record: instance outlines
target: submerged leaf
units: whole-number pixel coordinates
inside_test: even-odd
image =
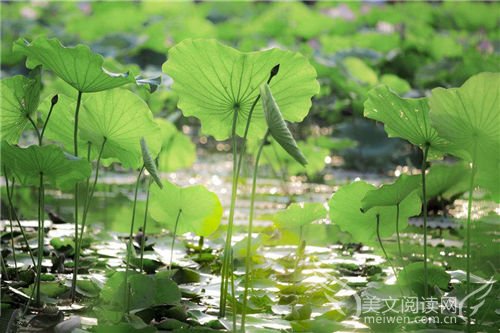
[[[268,84],[261,84],[260,91],[264,113],[269,130],[273,138],[280,144],[282,148],[290,154],[296,161],[305,166],[308,162],[298,147],[282,116],[278,106],[275,101]]]
[[[374,186],[362,181],[357,181],[342,187],[336,192],[333,195],[329,202],[331,221],[339,226],[342,230],[350,233],[355,241],[366,243],[373,243],[377,242],[376,233],[376,216],[379,215],[380,221],[380,233],[381,237],[387,237],[393,235],[396,229],[396,206],[384,207],[375,207],[364,213],[361,212],[362,200],[369,191],[376,189]],[[399,223],[400,229],[404,229],[408,223],[408,218],[419,214],[421,209],[421,205],[409,200],[412,198],[407,198],[401,202],[400,207]]]
[[[368,92],[368,98],[364,105],[364,116],[368,118],[383,122],[385,130],[390,137],[398,137],[406,140],[423,150],[427,144],[429,147],[429,153],[431,157],[439,157],[447,148],[448,142],[439,136],[435,129],[430,125],[429,114],[429,106],[426,98],[410,99],[404,99],[400,97],[385,86],[378,86]]]
[[[1,96],[0,111],[1,117],[0,140],[4,140],[10,143],[16,143],[24,130],[29,121],[28,117],[32,115],[37,109],[39,102],[41,85],[40,72],[40,66],[31,71],[30,77],[19,75],[1,80]]]
[[[140,142],[141,146],[142,155],[145,168],[150,174],[159,187],[162,188],[163,186],[161,182],[159,174],[154,161],[150,153],[145,139],[142,137]]]
[[[369,191],[362,200],[362,204],[361,209],[366,212],[373,207],[394,206],[399,204],[407,198],[417,205],[420,205],[418,194],[415,192],[421,187],[421,177],[417,175],[412,176],[406,175],[401,175],[393,184],[385,184],[377,189]]]
[[[39,185],[40,174],[43,174],[44,183],[52,184],[58,187],[67,187],[90,176],[91,171],[91,167],[88,161],[77,158],[62,151],[59,147],[54,145],[38,146],[30,146],[27,148],[22,148],[2,143],[2,159],[8,161],[9,168],[19,180],[21,184],[28,185]]]
[[[286,210],[282,210],[276,213],[271,216],[271,220],[280,228],[296,228],[324,218],[326,218],[327,211],[322,203],[292,203]]]
[[[296,53],[275,49],[257,52],[243,53],[214,40],[194,39],[187,39],[170,49],[167,62],[163,66],[163,71],[172,77],[174,81],[172,88],[179,96],[178,106],[186,116],[194,116],[200,119],[204,132],[213,136],[220,141],[231,137],[233,117],[237,112],[237,122],[236,131],[237,135],[243,135],[251,106],[259,95],[259,86],[268,80],[272,68],[279,64],[280,70],[270,83],[271,89],[285,119],[292,122],[299,122],[306,116],[311,105],[311,97],[317,93],[319,89],[315,70],[304,57]],[[262,106],[257,102],[249,130],[249,136],[263,137],[266,129]]]
[[[210,236],[218,227],[222,217],[222,206],[216,194],[199,185],[183,188],[164,180],[164,188],[160,189],[155,187],[151,188],[150,209],[151,217],[157,221],[168,226],[171,231],[175,230],[175,225],[178,217],[177,233],[182,234],[192,232],[199,236]]]
[[[119,74],[109,72],[103,68],[103,57],[95,53],[86,45],[78,45],[74,47],[65,47],[56,39],[49,39],[40,37],[31,42],[24,40],[17,40],[14,45],[13,49],[27,56],[27,68],[33,68],[40,64],[45,68],[50,70],[80,92],[96,92],[118,87],[128,83],[135,82],[134,78],[126,73]]]

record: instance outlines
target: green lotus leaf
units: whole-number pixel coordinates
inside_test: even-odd
[[[16,143],[24,130],[29,121],[28,117],[32,115],[37,109],[39,103],[41,86],[40,67],[37,67],[31,72],[29,77],[19,75],[1,80],[1,96],[0,111],[1,117],[0,140],[4,140],[10,143]]]
[[[259,86],[268,80],[272,68],[279,64],[280,72],[269,82],[276,101],[280,107],[284,119],[293,122],[299,122],[306,116],[311,105],[311,97],[319,91],[319,85],[316,79],[316,71],[309,63],[306,58],[297,53],[275,49],[257,52],[243,53],[214,40],[188,39],[178,44],[169,51],[168,60],[163,66],[163,71],[172,77],[174,81],[172,88],[179,96],[179,107],[185,115],[199,118],[205,133],[212,135],[219,141],[230,137],[234,115],[237,111],[236,133],[242,137],[251,106],[259,95]],[[263,137],[266,129],[262,105],[256,104],[249,131],[249,136]]]
[[[142,99],[130,91],[122,89],[114,89],[92,94],[84,95],[80,112],[79,126],[81,139],[92,143],[92,149],[98,153],[105,138],[106,139],[102,158],[116,158],[122,163],[124,167],[139,168],[143,165],[140,141],[143,136],[148,143],[151,155],[156,157],[160,150],[161,140],[160,130],[153,118],[152,114],[147,105]]]
[[[398,281],[401,285],[409,288],[418,295],[424,297],[423,293],[425,284],[425,270],[423,262],[416,262],[405,266],[405,269],[400,272],[398,276]],[[436,286],[443,290],[447,290],[451,277],[445,270],[444,268],[436,265],[428,265],[427,269],[428,275],[428,286],[433,290],[435,285]]]
[[[10,169],[23,185],[39,185],[40,178],[40,174],[43,174],[44,183],[51,184],[57,187],[67,188],[75,183],[86,179],[90,176],[91,170],[91,166],[88,161],[77,158],[62,151],[60,147],[54,145],[38,146],[31,146],[23,148],[2,143],[2,159],[8,161]]]
[[[180,187],[167,181],[163,181],[164,188],[162,189],[155,187],[152,188],[150,194],[150,214],[153,219],[168,226],[170,230],[174,231],[177,216],[179,216],[177,231],[178,234],[183,234],[188,232],[192,232],[199,236],[210,236],[218,227],[222,217],[222,206],[216,194],[199,185],[184,187]]]
[[[452,88],[448,89],[440,88],[433,89],[429,102],[431,110],[430,115],[432,124],[440,135],[451,143],[447,152],[465,160],[474,162],[478,172],[478,178],[482,186],[499,190],[500,184],[500,114],[499,110],[500,92],[500,73],[481,73],[470,78],[459,88]]]
[[[470,169],[465,164],[459,163],[453,164],[435,164],[430,167],[426,179],[426,190],[427,198],[429,198],[440,196],[449,199],[453,196],[467,191],[469,185]]]
[[[280,145],[283,149],[293,157],[296,161],[305,166],[308,162],[298,147],[282,116],[278,106],[275,101],[268,84],[266,83],[261,85],[260,90],[262,105],[266,121],[271,135]]]
[[[271,220],[280,228],[297,228],[315,221],[321,219],[326,218],[327,212],[323,204],[321,203],[292,203],[286,210],[282,210],[276,213],[271,216]]]
[[[390,137],[397,137],[402,138],[423,149],[427,145],[429,145],[429,156],[433,158],[440,156],[448,148],[448,143],[444,138],[440,137],[434,128],[430,126],[429,111],[429,107],[426,98],[410,99],[403,99],[385,86],[378,86],[368,92],[368,98],[364,105],[364,116],[384,123],[385,130]]]
[[[418,174],[413,176],[407,175],[401,175],[393,184],[385,184],[374,190],[368,192],[362,200],[362,204],[361,209],[366,212],[367,211],[374,207],[393,206],[400,204],[403,200],[407,199],[418,206],[421,204],[416,190],[421,187],[421,178]]]
[[[14,43],[13,49],[27,56],[27,68],[33,68],[40,64],[45,68],[50,70],[80,92],[96,92],[118,87],[135,81],[133,77],[125,73],[118,74],[109,72],[102,67],[103,63],[103,57],[95,53],[86,45],[78,45],[74,47],[65,47],[56,39],[49,39],[40,37],[31,42],[22,39],[18,40]]]
[[[160,118],[154,119],[159,126],[161,131],[161,142],[162,144],[160,153],[158,159],[158,169],[165,172],[170,172],[191,167],[196,159],[196,147],[189,137],[181,132],[170,122]]]
[[[380,221],[380,233],[381,237],[387,237],[393,235],[396,230],[396,225],[394,222],[396,219],[396,207],[374,207],[365,213],[361,213],[362,200],[369,191],[377,189],[376,187],[363,181],[357,181],[341,187],[337,192],[335,192],[329,202],[331,221],[340,227],[341,230],[350,233],[355,241],[365,243],[372,244],[377,242],[376,233],[376,216],[379,215]],[[400,207],[399,223],[400,229],[405,229],[408,223],[408,218],[419,214],[421,209],[421,205],[415,205],[415,203],[410,197],[401,202]]]
[[[149,173],[160,188],[163,186],[160,179],[160,176],[156,167],[155,161],[154,160],[150,153],[145,139],[141,137],[140,145],[141,143],[141,149],[144,165],[144,166]]]

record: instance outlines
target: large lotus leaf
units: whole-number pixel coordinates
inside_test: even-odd
[[[79,126],[81,139],[92,143],[92,147],[96,153],[101,149],[102,143],[106,137],[102,158],[116,158],[126,167],[137,168],[143,165],[140,141],[143,136],[148,143],[148,147],[152,156],[157,156],[160,150],[161,142],[160,130],[153,118],[152,114],[147,105],[142,99],[130,91],[122,89],[114,89],[84,96],[80,112]]]
[[[74,47],[65,47],[56,39],[49,39],[40,37],[31,42],[24,40],[17,40],[14,45],[13,49],[27,56],[27,68],[33,68],[41,64],[44,68],[49,69],[80,92],[96,92],[118,87],[131,82],[135,82],[134,78],[126,73],[119,74],[109,72],[102,67],[103,63],[103,57],[95,53],[86,45],[78,45]]]
[[[454,164],[435,164],[431,166],[426,177],[426,190],[427,198],[430,198],[438,196],[442,196],[448,199],[457,194],[467,191],[469,185],[470,169],[465,164],[459,163]]]
[[[27,116],[31,116],[36,110],[39,104],[41,84],[40,71],[40,67],[38,67],[31,72],[30,77],[19,75],[1,80],[1,93],[0,113],[1,117],[0,140],[4,140],[10,143],[17,143],[18,140],[29,121]]]
[[[305,166],[308,162],[298,147],[282,116],[278,106],[275,101],[268,84],[261,84],[260,90],[261,98],[266,121],[270,132],[272,136],[288,154],[301,164]]]
[[[209,236],[217,229],[220,223],[222,215],[222,206],[216,194],[207,190],[205,187],[199,185],[182,188],[164,180],[164,185],[163,189],[155,187],[151,188],[150,207],[150,214],[153,219],[168,226],[169,230],[174,231],[177,218],[179,216],[177,231],[178,234],[183,234],[188,232],[192,232],[199,236]]]
[[[165,172],[172,172],[181,169],[191,167],[196,159],[196,147],[189,137],[181,132],[170,122],[160,118],[155,119],[160,128],[161,134],[162,144],[158,162],[158,169]]]
[[[394,206],[400,203],[407,198],[412,201],[416,206],[421,204],[416,190],[421,187],[421,177],[418,175],[411,176],[407,175],[401,175],[393,184],[385,184],[374,190],[368,192],[362,200],[362,210],[367,211],[374,207],[389,206]]]
[[[379,215],[380,221],[380,233],[381,237],[387,237],[393,235],[396,230],[396,207],[375,207],[364,213],[361,212],[362,200],[369,191],[376,189],[374,186],[362,181],[357,181],[340,188],[332,197],[329,202],[331,221],[340,227],[341,230],[348,232],[353,236],[353,241],[367,243],[377,243],[376,232],[376,216]],[[399,223],[400,229],[405,229],[408,223],[408,218],[419,214],[421,209],[421,205],[415,205],[415,203],[406,199],[401,202],[400,207]]]
[[[163,66],[163,71],[172,77],[174,81],[172,88],[179,96],[178,106],[186,116],[194,116],[200,119],[204,131],[219,140],[230,138],[234,113],[237,112],[237,135],[243,135],[250,108],[259,94],[259,86],[268,80],[272,68],[279,64],[280,70],[270,83],[276,101],[280,106],[284,119],[293,122],[299,122],[306,116],[311,105],[311,97],[319,91],[319,85],[316,79],[316,71],[309,63],[306,58],[297,53],[276,49],[258,52],[242,53],[215,40],[189,39],[178,44],[168,52],[168,60]],[[262,105],[256,104],[248,136],[262,137],[266,130]]]
[[[319,203],[292,203],[286,210],[282,210],[276,213],[271,216],[271,220],[280,228],[297,228],[320,219],[326,218],[327,212],[323,204]]]
[[[482,178],[490,178],[489,185],[494,188],[499,188],[500,161],[500,73],[481,73],[470,78],[459,88],[452,88],[448,89],[440,88],[433,89],[429,100],[431,111],[430,116],[433,125],[441,136],[450,142],[449,153],[469,161],[474,161]]]
[[[2,144],[2,159],[8,161],[10,169],[23,185],[39,185],[40,178],[40,174],[43,174],[44,183],[46,183],[65,188],[85,179],[90,176],[91,171],[91,167],[88,161],[77,158],[62,151],[60,147],[54,145],[38,146],[31,146],[23,148],[6,144]]]
[[[378,86],[368,92],[368,98],[364,105],[364,116],[384,123],[385,130],[390,137],[397,137],[402,138],[423,149],[428,144],[430,157],[436,157],[442,154],[446,150],[448,145],[447,141],[440,137],[434,128],[430,126],[429,111],[429,107],[426,98],[412,99],[404,99],[400,97],[385,86]]]

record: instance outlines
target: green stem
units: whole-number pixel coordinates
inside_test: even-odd
[[[427,299],[428,297],[428,262],[427,239],[427,225],[428,205],[426,193],[426,170],[428,153],[430,146],[429,144],[426,144],[423,153],[423,157],[421,169],[422,181],[422,188],[423,210],[423,217],[424,223],[423,227],[424,231],[424,298]]]
[[[9,219],[11,235],[11,242],[12,256],[13,256],[15,272],[16,278],[19,278],[19,274],[18,273],[16,256],[15,249],[14,239],[13,222],[13,216],[11,207],[9,207]]]
[[[40,136],[40,146],[46,129],[46,128],[49,121],[54,107],[57,102],[58,95],[56,95],[52,98],[51,103],[51,104],[48,115],[44,123]]]
[[[131,252],[134,251],[132,242],[134,229],[136,210],[137,199],[140,179],[145,168],[146,167],[142,166],[137,177],[135,186],[133,206],[132,213],[131,224],[128,241],[127,248],[126,264],[125,277],[125,290],[127,309],[127,314],[129,311],[129,294],[128,290],[129,286],[128,281],[128,276],[131,256]]]
[[[38,210],[38,240],[37,263],[36,286],[36,304],[40,305],[40,291],[41,273],[41,269],[43,256],[44,234],[44,219],[43,213],[44,207],[44,194],[43,173],[40,173],[39,180]]]
[[[9,191],[9,181],[7,176],[7,172],[5,166],[4,167],[4,172],[6,184],[6,188],[8,201],[10,209],[10,212],[12,212],[13,216],[16,221],[19,228],[21,232],[22,236],[27,248],[33,264],[33,267],[36,267],[36,263],[34,257],[33,252],[30,246],[26,235],[19,219],[16,212],[14,207],[12,197],[13,199],[13,194],[15,182],[15,178],[12,179],[12,183]]]
[[[81,106],[82,92],[78,91],[77,101],[75,111],[74,124],[73,137],[73,141],[74,155],[78,158],[78,126],[80,106]],[[79,245],[77,245],[79,238],[78,230],[79,204],[79,185],[77,181],[74,186],[74,236],[75,248]],[[75,268],[73,271],[73,285],[76,285],[76,282],[78,273]],[[75,294],[72,290],[72,301],[74,301]]]
[[[143,265],[144,251],[146,239],[146,231],[148,215],[149,204],[150,192],[150,187],[152,183],[151,179],[148,183],[147,188],[146,201],[145,206],[145,210],[143,222],[143,226],[142,230],[143,234],[141,241],[140,260],[140,271],[142,274],[143,270]]]
[[[400,236],[399,226],[400,210],[400,203],[397,203],[396,206],[396,231],[398,247],[399,256],[401,263],[402,268],[403,266],[403,270],[406,270],[404,265],[403,260],[402,250]]]
[[[27,115],[27,118],[33,127],[38,139],[38,142],[41,147],[42,144],[42,139],[40,133],[36,124],[33,119],[32,119],[30,115]]]
[[[232,323],[233,329],[232,327],[232,332],[235,333],[237,332],[237,303],[235,291],[234,277],[234,273],[232,271],[230,276],[231,280],[231,285],[232,305]],[[233,262],[233,249],[231,249],[231,253],[230,254],[231,258],[231,262]]]
[[[245,333],[246,310],[248,294],[249,284],[251,273],[251,258],[252,236],[253,222],[254,214],[255,198],[257,178],[258,168],[261,155],[266,142],[269,135],[269,129],[265,135],[260,145],[257,153],[253,172],[252,185],[252,189],[250,203],[249,222],[248,226],[247,241],[246,251],[245,268],[245,278],[243,300],[242,312],[241,325],[241,331]]]
[[[173,257],[174,248],[176,236],[177,234],[178,225],[181,213],[182,213],[182,209],[181,208],[178,212],[175,223],[174,228],[173,237],[171,246],[170,257],[169,270],[171,270],[172,269]]]
[[[83,239],[83,235],[91,202],[94,195],[95,190],[99,175],[100,163],[104,148],[107,139],[104,137],[98,156],[96,164],[96,170],[94,179],[92,187],[85,200],[84,210],[83,212],[81,226],[80,235],[76,237],[75,242],[75,253],[74,268],[72,280],[71,298],[74,302],[76,295],[77,274],[79,268],[81,249],[81,244]],[[89,188],[89,183],[90,177],[88,177],[87,182],[87,188]],[[90,142],[89,144],[89,153],[90,151]]]
[[[471,223],[472,205],[474,186],[474,181],[476,170],[476,165],[475,161],[476,157],[476,146],[474,146],[471,169],[471,173],[469,185],[468,204],[467,218],[466,231],[467,229],[466,236],[466,283],[467,283],[466,287],[467,295],[470,295],[471,290],[470,281],[470,276],[471,270],[470,266],[471,250]],[[467,332],[470,332],[471,328],[471,324],[470,309],[468,299],[466,304],[467,310]]]
[[[397,275],[396,270],[385,249],[380,235],[380,215],[378,214],[377,213],[376,218],[377,225],[376,232],[378,241],[381,248],[387,261],[391,268],[396,278],[397,278]]]

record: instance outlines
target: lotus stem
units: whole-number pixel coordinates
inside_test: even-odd
[[[129,311],[129,293],[127,289],[129,288],[128,280],[128,276],[131,256],[131,252],[134,250],[132,241],[134,229],[135,218],[137,199],[140,179],[145,168],[143,164],[140,170],[136,180],[134,195],[131,224],[128,241],[127,248],[126,264],[125,277],[125,295],[127,307],[127,314]]]
[[[401,243],[400,236],[399,226],[400,210],[400,203],[397,203],[396,206],[396,232],[398,248],[399,257],[400,259],[402,268],[406,271],[405,267],[403,264],[403,259]]]
[[[428,297],[428,262],[427,239],[427,225],[428,205],[426,193],[426,170],[428,153],[430,146],[427,142],[423,151],[423,156],[421,169],[422,181],[422,187],[423,209],[423,218],[424,222],[423,226],[424,232],[424,298],[427,299]]]
[[[396,278],[397,278],[397,273],[395,268],[386,251],[383,244],[380,234],[380,215],[378,214],[377,213],[376,218],[377,225],[376,230],[377,238],[380,246],[383,252],[385,257],[391,268]]]
[[[36,263],[34,257],[33,252],[30,246],[26,235],[18,217],[16,212],[12,201],[15,182],[15,178],[12,179],[12,183],[10,186],[10,191],[9,188],[9,181],[7,175],[5,165],[4,168],[4,172],[6,184],[7,197],[9,205],[9,210],[13,215],[21,232],[22,236],[27,248],[33,264],[33,267],[36,267]]]
[[[31,124],[34,129],[35,132],[37,136],[38,142],[38,143],[41,147],[42,143],[42,139],[40,133],[36,124],[33,119],[32,119],[30,115],[27,115],[27,118]]]
[[[171,246],[170,257],[169,270],[173,269],[172,268],[173,258],[173,254],[176,236],[177,234],[178,225],[180,217],[181,213],[182,215],[182,210],[181,208],[178,212],[175,223],[174,229],[172,242]]]
[[[56,93],[51,100],[51,104],[48,115],[44,123],[40,136],[40,146],[46,129],[46,128],[51,116],[54,106],[57,104],[58,100],[58,96]]]
[[[250,201],[250,205],[249,220],[247,236],[245,267],[245,280],[244,287],[243,302],[241,324],[241,331],[245,333],[246,310],[248,294],[249,284],[251,273],[251,259],[252,235],[254,212],[255,198],[257,179],[258,168],[261,155],[266,142],[270,132],[268,130],[265,135],[260,145],[256,156],[254,168],[253,173],[251,198]]]
[[[146,202],[145,207],[145,211],[144,215],[142,233],[143,231],[143,236],[141,240],[140,261],[140,271],[142,274],[143,270],[143,265],[144,251],[146,239],[146,231],[148,216],[149,203],[150,195],[150,187],[152,182],[151,178],[147,186]]]
[[[43,214],[44,208],[44,185],[43,181],[44,177],[42,171],[39,176],[39,184],[38,207],[38,240],[37,263],[36,286],[36,304],[40,306],[40,292],[41,274],[41,270],[44,248],[43,250],[44,242],[44,212]]]
[[[471,168],[471,173],[469,185],[468,204],[467,214],[466,235],[466,289],[467,295],[470,295],[471,290],[470,283],[470,276],[471,270],[470,266],[471,250],[471,223],[472,207],[472,203],[474,187],[474,181],[476,170],[476,162],[475,164],[476,156],[476,146],[474,146]],[[466,303],[467,311],[467,332],[471,332],[471,317],[469,304],[468,299]]]
[[[82,92],[78,90],[77,101],[75,111],[74,123],[73,140],[74,155],[78,158],[78,125],[80,106],[81,106]],[[74,186],[74,237],[75,247],[77,246],[79,234],[78,233],[78,226],[79,194],[79,185],[77,181]],[[78,273],[76,268],[73,273],[73,283],[75,286],[76,282]],[[75,294],[72,291],[72,301],[74,301]]]
[[[83,212],[82,219],[80,234],[75,240],[75,253],[74,268],[72,284],[71,293],[71,299],[74,301],[76,294],[77,275],[79,267],[79,263],[81,248],[81,244],[83,239],[83,235],[86,223],[88,213],[92,199],[94,195],[95,190],[99,175],[100,163],[102,156],[105,144],[108,139],[104,138],[98,156],[96,164],[96,170],[94,180],[91,189],[86,198]],[[89,185],[89,181],[90,177],[88,177],[87,182],[87,189]],[[90,142],[89,144],[89,157],[90,155]]]
[[[235,290],[234,278],[234,274],[231,274],[230,279],[231,277],[231,284],[232,304],[232,325],[233,325],[232,329],[233,333],[236,333],[237,331],[237,304]],[[231,249],[230,257],[231,261],[232,263],[234,259],[233,256],[233,249]]]

